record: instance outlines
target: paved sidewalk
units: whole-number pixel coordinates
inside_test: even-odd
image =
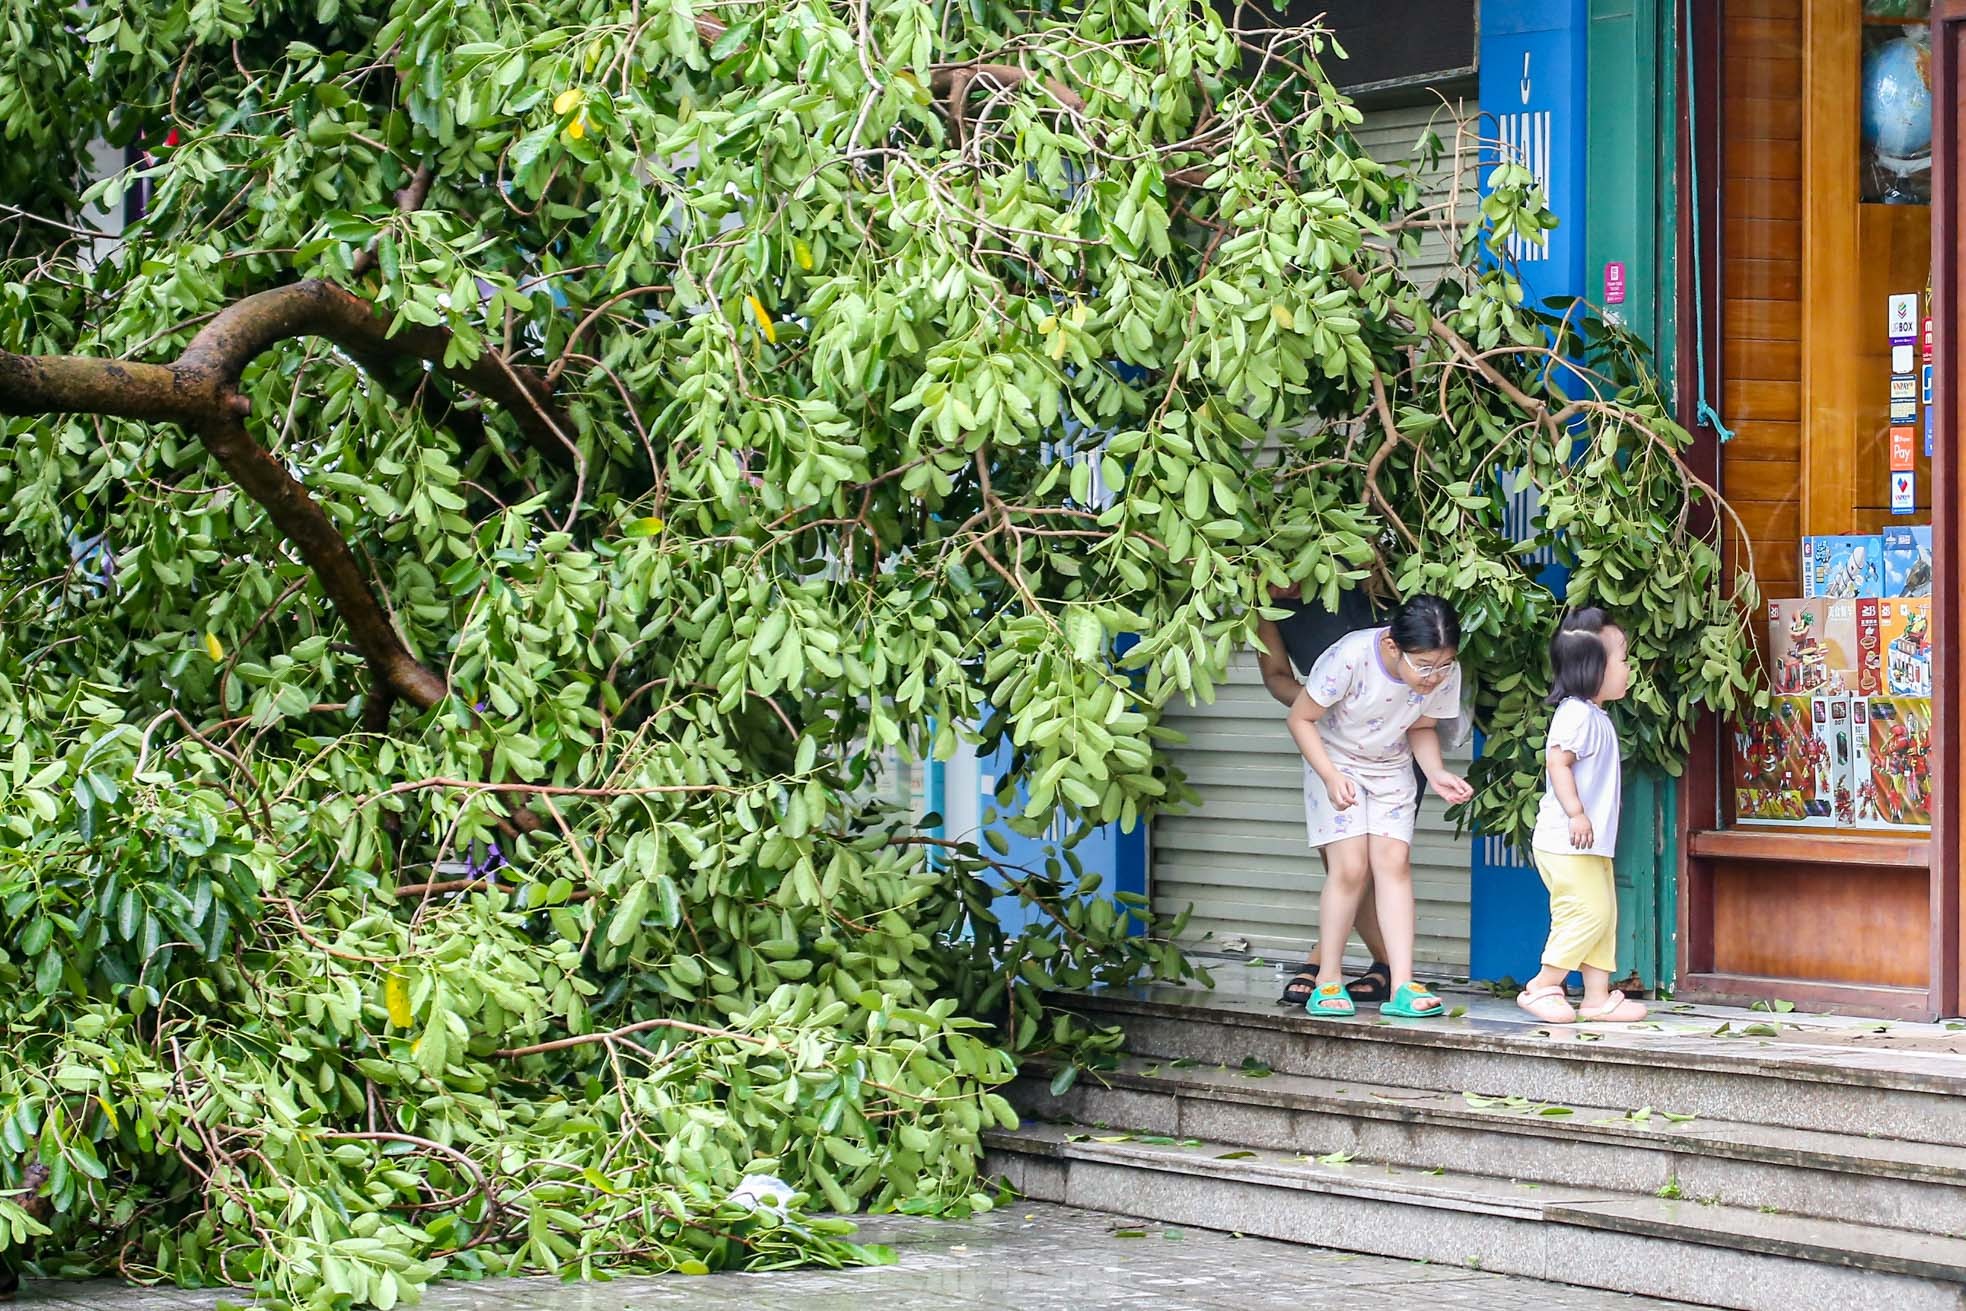
[[[1632,1311],[1685,1306],[1479,1272],[1460,1264],[1427,1264],[1348,1254],[1199,1230],[1185,1230],[1044,1204],[1023,1203],[965,1223],[947,1223],[890,1216],[865,1219],[860,1240],[888,1243],[900,1254],[896,1266],[869,1269],[622,1279],[600,1284],[572,1285],[537,1279],[439,1284],[422,1304],[426,1311],[626,1311],[687,1306],[692,1311],[993,1311],[1094,1311],[1099,1308],[1147,1311],[1401,1311],[1466,1307],[1487,1311]],[[27,1311],[209,1311],[221,1300],[217,1294],[143,1291],[100,1282],[86,1285],[31,1285],[17,1304]]]

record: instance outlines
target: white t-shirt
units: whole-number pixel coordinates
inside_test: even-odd
[[[1419,718],[1451,720],[1459,713],[1461,681],[1459,666],[1455,666],[1431,693],[1423,693],[1404,682],[1382,663],[1380,641],[1387,631],[1384,627],[1352,632],[1333,645],[1319,658],[1305,682],[1307,694],[1327,711],[1316,727],[1335,766],[1411,769],[1412,755],[1406,733]]]
[[[1607,713],[1595,703],[1579,698],[1568,698],[1557,707],[1548,732],[1547,748],[1573,752],[1575,759],[1572,771],[1579,800],[1594,828],[1594,844],[1588,848],[1574,848],[1570,836],[1570,821],[1551,783],[1546,783],[1532,840],[1534,849],[1556,854],[1574,854],[1610,857],[1615,855],[1622,794],[1621,750],[1615,729]]]

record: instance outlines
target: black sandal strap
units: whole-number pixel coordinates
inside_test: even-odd
[[[1375,1002],[1389,1000],[1392,994],[1390,966],[1382,962],[1374,961],[1371,966],[1348,986],[1348,992],[1356,1002]]]
[[[1316,966],[1307,966],[1286,982],[1283,993],[1276,1002],[1278,1006],[1303,1007],[1316,989]]]

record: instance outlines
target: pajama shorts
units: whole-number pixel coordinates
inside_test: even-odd
[[[1390,838],[1412,845],[1419,796],[1412,764],[1366,766],[1333,758],[1333,764],[1356,785],[1357,797],[1353,805],[1344,811],[1335,810],[1324,782],[1306,765],[1304,775],[1305,810],[1309,845],[1316,850],[1348,839],[1369,836]]]

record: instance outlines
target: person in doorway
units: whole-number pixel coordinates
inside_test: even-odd
[[[1336,611],[1302,597],[1301,585],[1270,589],[1272,606],[1289,612],[1280,621],[1262,620],[1258,630],[1258,665],[1265,687],[1287,712],[1303,693],[1303,678],[1330,647],[1348,634],[1375,626],[1380,617],[1370,598],[1357,588],[1341,593]],[[1356,930],[1372,956],[1370,967],[1347,986],[1349,995],[1356,1004],[1381,1003],[1391,997],[1391,977],[1369,879],[1356,912]],[[1277,1004],[1303,1009],[1315,989],[1318,966],[1314,948],[1311,957],[1285,986]]]
[[[1542,968],[1517,998],[1519,1007],[1545,1023],[1640,1021],[1648,1014],[1644,1005],[1609,987],[1616,968],[1616,890],[1613,858],[1620,815],[1622,776],[1620,743],[1604,706],[1625,696],[1631,681],[1626,634],[1600,609],[1578,610],[1565,617],[1551,643],[1553,717],[1546,742],[1547,785],[1531,841],[1534,861],[1551,897],[1551,931],[1542,955]],[[1583,979],[1582,1007],[1573,1008],[1565,995],[1565,980],[1574,969]]]
[[[1259,622],[1258,666],[1266,689],[1287,711],[1301,695],[1303,679],[1332,645],[1348,634],[1380,625],[1385,617],[1374,597],[1362,588],[1341,592],[1335,611],[1302,596],[1301,584],[1269,589],[1272,606],[1287,612],[1281,620]],[[1355,919],[1355,929],[1372,956],[1368,969],[1347,984],[1347,993],[1357,1004],[1378,1004],[1392,997],[1391,976],[1369,877]],[[1314,989],[1319,968],[1316,947],[1284,988],[1276,1004],[1294,1008],[1304,1008]],[[1466,738],[1470,726],[1466,703],[1468,691],[1464,684],[1458,717],[1435,726],[1444,749],[1458,748]],[[1424,773],[1416,761],[1413,769],[1416,792],[1427,784]]]
[[[1327,873],[1320,904],[1319,968],[1306,1009],[1312,1016],[1347,1017],[1357,1012],[1343,981],[1343,950],[1369,881],[1392,983],[1392,997],[1379,1006],[1383,1015],[1423,1019],[1442,1014],[1441,1000],[1412,978],[1416,912],[1409,859],[1418,803],[1414,772],[1416,762],[1435,793],[1450,804],[1462,804],[1474,795],[1466,780],[1446,769],[1436,725],[1457,718],[1460,708],[1459,619],[1440,597],[1419,595],[1399,606],[1386,626],[1350,633],[1318,658],[1288,716],[1288,726],[1306,762],[1305,801],[1310,842],[1323,856]]]

